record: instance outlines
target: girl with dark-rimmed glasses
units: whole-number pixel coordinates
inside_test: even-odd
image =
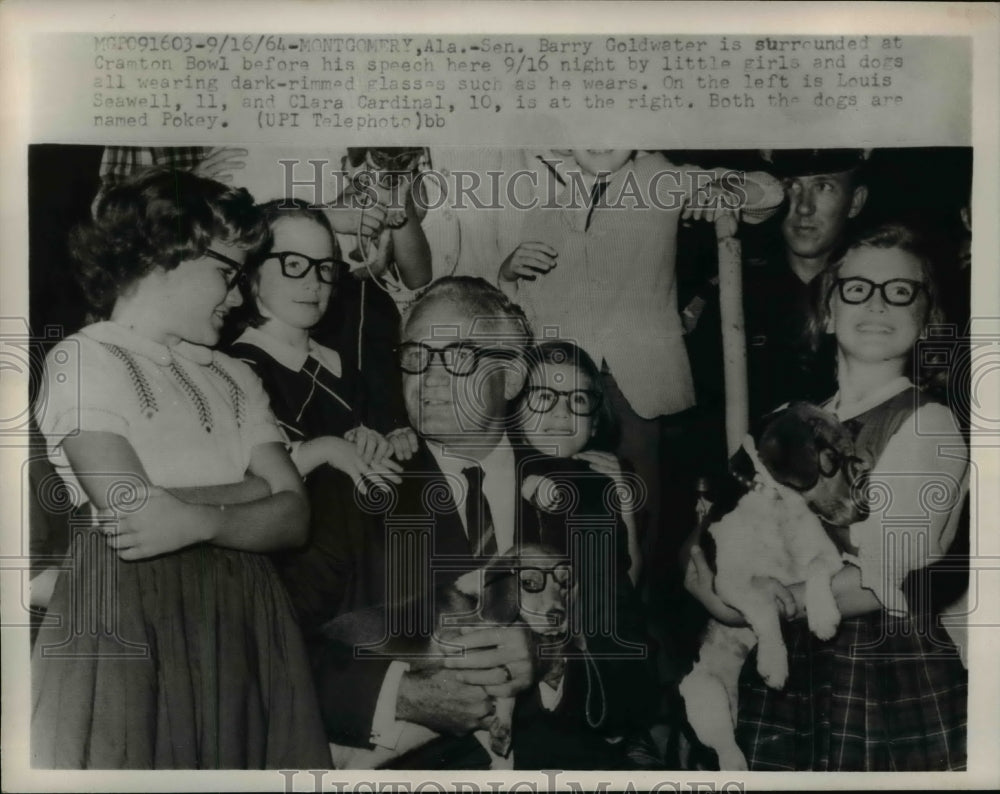
[[[875,462],[863,498],[868,499],[869,515],[848,529],[829,530],[845,555],[846,564],[833,576],[832,585],[842,619],[835,637],[823,642],[810,634],[804,616],[803,584],[780,590],[786,616],[783,631],[789,654],[789,676],[783,691],[768,689],[756,672],[753,654],[744,665],[740,686],[737,738],[752,770],[885,771],[957,770],[966,768],[967,674],[955,643],[962,636],[939,624],[941,569],[932,575],[927,566],[948,553],[958,532],[968,474],[968,449],[950,408],[934,400],[921,385],[925,358],[917,347],[929,326],[942,321],[929,249],[913,228],[889,222],[853,239],[845,253],[820,275],[820,302],[811,323],[815,333],[832,335],[836,341],[838,390],[825,407],[854,427],[857,450]],[[739,623],[740,614],[726,608],[711,591],[711,575],[700,553],[693,553],[686,586],[722,621]]]
[[[303,477],[326,464],[348,475],[358,488],[365,491],[370,483],[382,478],[398,483],[399,464],[391,458],[406,459],[412,454],[415,437],[410,429],[399,430],[386,437],[363,424],[364,398],[360,376],[338,352],[319,343],[311,333],[321,321],[341,279],[348,277],[348,265],[342,261],[336,239],[325,215],[299,199],[269,201],[260,208],[269,230],[269,240],[249,257],[242,282],[244,303],[236,317],[245,330],[230,347],[231,354],[250,364],[264,382],[271,404],[287,439],[293,460]]]
[[[634,512],[635,478],[626,481],[620,461],[609,449],[613,448],[617,429],[616,417],[603,389],[604,381],[596,365],[588,354],[571,342],[558,340],[540,342],[531,350],[527,382],[516,417],[520,435],[538,451],[557,457],[575,458],[585,461],[595,471],[609,477],[617,483],[622,502],[622,518],[628,534],[629,575],[633,582],[637,581],[641,565],[641,559]]]

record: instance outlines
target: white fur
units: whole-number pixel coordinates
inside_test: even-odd
[[[732,512],[708,528],[716,542],[716,590],[721,600],[742,612],[750,628],[733,628],[711,620],[700,650],[700,658],[693,669],[679,686],[687,706],[688,720],[702,742],[718,752],[721,770],[747,770],[746,759],[735,743],[738,680],[742,666],[754,645],[758,645],[758,671],[769,687],[783,688],[788,674],[787,650],[782,639],[778,605],[772,596],[753,587],[753,576],[772,577],[787,586],[804,581],[808,627],[821,639],[830,639],[836,632],[840,618],[831,588],[831,578],[842,566],[840,553],[800,494],[769,479],[767,486],[747,493]]]

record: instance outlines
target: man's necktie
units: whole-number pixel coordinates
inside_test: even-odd
[[[589,230],[595,209],[603,197],[608,187],[608,180],[606,179],[600,179],[594,183],[591,190],[589,207],[585,225],[585,230]]]
[[[491,556],[497,553],[497,546],[493,520],[490,508],[483,492],[484,471],[480,465],[472,465],[461,471],[467,480],[468,488],[466,498],[466,524],[471,552],[475,556]]]

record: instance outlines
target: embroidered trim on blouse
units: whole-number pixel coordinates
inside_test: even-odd
[[[207,432],[212,432],[213,422],[211,411],[206,398],[200,389],[190,379],[187,373],[175,361],[171,361],[168,368],[192,402],[198,414],[199,420]]]
[[[213,360],[208,368],[225,382],[229,395],[231,401],[233,405],[237,423],[239,427],[243,426],[245,420],[247,399],[244,390],[226,370]]]
[[[145,375],[137,363],[126,350],[115,344],[100,341],[99,343],[113,356],[119,359],[124,364],[140,405],[140,409],[147,418],[151,418],[158,410],[155,395]]]

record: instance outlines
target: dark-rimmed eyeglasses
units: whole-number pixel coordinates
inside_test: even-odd
[[[561,390],[543,386],[529,386],[525,393],[525,406],[534,413],[548,413],[554,408],[561,397],[565,397],[568,409],[574,414],[580,416],[592,416],[599,408],[601,404],[601,394],[595,390],[585,389]]]
[[[819,474],[828,479],[834,477],[842,470],[847,474],[850,481],[855,481],[868,471],[869,467],[868,463],[863,459],[853,455],[845,455],[821,439],[816,439],[816,446],[817,461]]]
[[[226,265],[234,271],[233,274],[226,277],[226,281],[227,291],[232,290],[240,281],[244,274],[244,264],[209,248],[205,252],[205,256],[212,258]]]
[[[283,252],[274,252],[267,255],[263,261],[278,259],[282,273],[286,277],[294,279],[300,279],[305,277],[311,269],[315,267],[318,278],[324,284],[335,284],[342,272],[350,269],[348,265],[342,261],[334,258],[314,259],[298,252],[285,251]]]
[[[517,569],[521,589],[530,593],[539,593],[545,589],[547,579],[550,575],[554,582],[561,587],[568,588],[572,581],[572,566],[568,563],[560,563],[550,568],[541,568],[529,566],[522,566]]]
[[[463,341],[458,341],[439,347],[432,347],[420,342],[408,342],[397,346],[400,368],[407,374],[423,374],[432,364],[436,356],[446,371],[453,375],[461,377],[472,375],[478,368],[481,359],[491,356],[514,357],[515,351],[501,347],[481,345]]]
[[[835,284],[840,297],[845,303],[857,305],[867,302],[876,290],[880,293],[885,303],[889,305],[905,307],[911,305],[916,299],[922,289],[926,289],[926,285],[922,282],[914,280],[901,278],[891,279],[881,283],[877,283],[863,277],[836,278]]]

